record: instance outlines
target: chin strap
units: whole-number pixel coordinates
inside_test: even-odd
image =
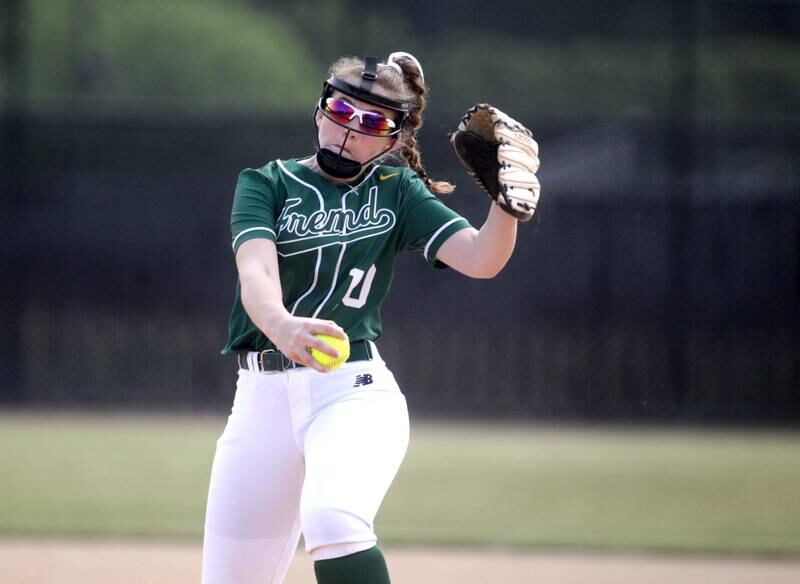
[[[338,153],[328,148],[322,148],[319,139],[319,127],[316,120],[316,115],[319,110],[318,107],[315,111],[313,119],[314,127],[314,138],[316,150],[316,159],[317,163],[322,170],[329,175],[336,178],[343,179],[353,178],[361,172],[362,166],[358,161],[344,157],[341,154],[350,134],[349,130],[345,135]]]
[[[317,162],[321,169],[329,175],[333,177],[343,179],[352,178],[358,175],[362,169],[362,165],[356,161],[351,159],[345,158],[328,149],[318,149],[316,156]]]

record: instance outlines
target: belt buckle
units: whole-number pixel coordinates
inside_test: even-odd
[[[259,352],[257,360],[260,372],[266,374],[274,374],[279,373],[283,371],[283,364],[281,363],[281,369],[269,370],[265,369],[264,362],[264,354],[274,354],[278,352],[273,349],[267,349]]]

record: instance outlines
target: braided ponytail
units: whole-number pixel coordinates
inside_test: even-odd
[[[407,118],[406,127],[403,131],[403,141],[400,154],[406,162],[408,166],[418,174],[431,192],[438,194],[450,193],[454,191],[455,186],[445,181],[432,180],[427,174],[424,168],[419,147],[417,141],[417,132],[423,124],[422,113],[426,106],[427,89],[416,62],[412,58],[400,57],[395,61],[401,68],[405,83],[416,97],[416,103],[411,109]]]

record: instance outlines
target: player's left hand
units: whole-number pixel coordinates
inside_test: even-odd
[[[537,142],[532,138],[532,133],[523,125],[498,109],[488,104],[477,104],[468,110],[450,139],[458,157],[466,167],[468,172],[502,209],[522,222],[531,219],[536,209],[540,193],[540,186],[536,173],[540,165]]]

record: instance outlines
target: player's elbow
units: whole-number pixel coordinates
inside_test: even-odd
[[[470,277],[477,279],[493,279],[501,272],[505,265],[506,261],[499,263],[490,263],[474,265],[467,275]]]
[[[496,272],[484,272],[472,274],[471,277],[475,279],[479,279],[486,280],[493,279],[499,272],[500,271]]]

